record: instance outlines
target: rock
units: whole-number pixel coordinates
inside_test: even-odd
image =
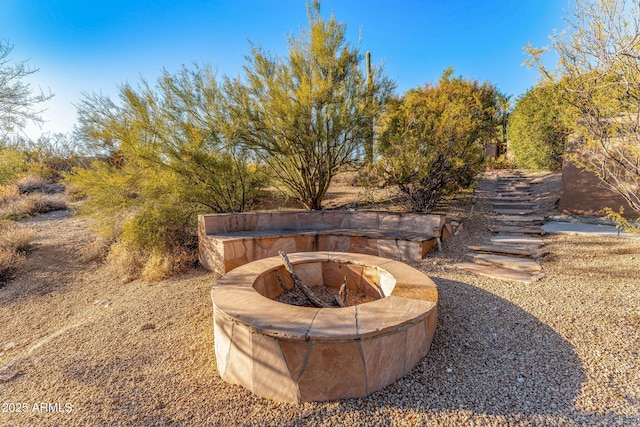
[[[9,366],[4,366],[6,367],[0,368],[0,382],[7,382],[17,377],[20,373],[20,371]]]
[[[6,344],[2,347],[2,352],[5,352],[10,350],[18,346],[17,345],[15,342],[10,342]]]

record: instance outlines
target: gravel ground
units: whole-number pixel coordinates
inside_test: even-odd
[[[483,198],[492,190],[491,174],[478,187],[479,200],[470,219],[468,197],[453,202],[450,209],[463,219],[464,229],[444,244],[444,254],[435,253],[414,266],[430,274],[440,289],[439,325],[429,354],[408,376],[366,398],[333,402],[290,405],[257,398],[240,387],[224,383],[216,373],[209,292],[216,278],[203,270],[155,283],[136,281],[123,284],[108,267],[78,261],[78,252],[93,239],[86,222],[56,211],[26,223],[41,235],[24,271],[0,293],[0,425],[13,426],[401,426],[640,426],[640,239],[545,236],[550,255],[541,262],[547,277],[528,286],[469,275],[447,267],[462,258],[468,244],[480,243],[489,234],[486,228],[491,222],[489,204]],[[552,210],[557,194],[559,175],[539,174],[539,190],[546,210]]]

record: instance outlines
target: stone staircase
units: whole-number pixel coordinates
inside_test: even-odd
[[[495,193],[491,200],[493,211],[497,215],[494,226],[489,229],[494,234],[484,245],[470,246],[468,256],[472,262],[457,264],[459,269],[476,274],[498,279],[526,283],[530,283],[543,277],[542,269],[538,261],[545,253],[543,249],[544,243],[541,237],[543,233],[542,226],[545,218],[537,212],[540,207],[533,197],[533,182],[519,171],[498,175],[495,188]]]

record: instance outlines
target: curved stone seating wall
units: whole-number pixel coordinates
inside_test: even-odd
[[[248,262],[277,255],[279,249],[289,253],[297,252],[334,251],[370,254],[399,260],[414,261],[421,259],[437,243],[432,231],[437,228],[443,230],[443,239],[446,235],[445,216],[425,214],[393,212],[335,210],[331,211],[277,211],[200,215],[198,225],[199,247],[199,258],[202,265],[217,273],[222,274]]]
[[[327,285],[340,286],[344,276],[348,275],[348,286],[353,290],[359,287],[382,297],[375,301],[345,308],[313,308],[288,305],[271,300],[282,291],[275,274],[285,277],[281,258],[273,257],[251,262],[235,269],[223,276],[213,288],[215,350],[218,372],[225,381],[244,386],[258,396],[293,403],[330,400],[367,396],[407,374],[427,353],[435,333],[438,295],[436,286],[426,275],[401,262],[369,255],[326,252],[290,254],[290,259],[301,279],[311,286],[323,282]]]

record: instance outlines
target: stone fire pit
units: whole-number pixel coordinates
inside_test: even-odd
[[[291,253],[289,258],[301,280],[309,286],[321,285],[339,287],[347,276],[347,286],[350,290],[376,296],[377,300],[350,307],[330,308],[315,308],[288,305],[272,300],[283,292],[277,277],[287,277],[281,257],[266,258],[246,264],[229,272],[221,278],[213,289],[215,349],[218,371],[225,381],[243,386],[259,396],[287,402],[321,401],[366,396],[382,388],[408,373],[427,353],[435,331],[437,315],[437,289],[432,280],[417,270],[401,262],[375,256],[340,252]]]

